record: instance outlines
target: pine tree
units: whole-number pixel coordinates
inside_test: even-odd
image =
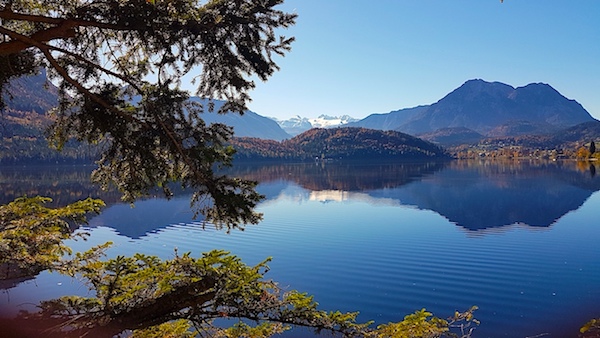
[[[190,94],[180,88],[180,78],[186,74],[197,75],[197,95],[205,98],[227,100],[218,112],[243,113],[249,100],[248,92],[255,87],[252,77],[266,81],[278,68],[273,55],[285,55],[294,39],[276,35],[276,30],[294,25],[296,16],[276,9],[283,1],[229,0],[200,1],[196,0],[102,0],[96,1],[76,0],[0,1],[0,89],[3,93],[11,89],[4,85],[12,78],[38,72],[41,67],[48,68],[48,74],[59,86],[60,102],[50,134],[52,143],[59,150],[71,138],[95,144],[108,140],[92,178],[104,185],[114,184],[122,191],[124,200],[133,201],[158,185],[168,197],[171,193],[169,186],[175,182],[196,191],[192,202],[213,201],[197,205],[197,211],[205,214],[210,221],[231,227],[244,223],[256,223],[261,218],[253,209],[262,196],[255,192],[253,182],[218,175],[213,169],[231,165],[233,150],[226,142],[232,135],[232,129],[222,124],[207,125],[202,119],[202,112],[215,110],[211,103],[203,106],[187,102]]]

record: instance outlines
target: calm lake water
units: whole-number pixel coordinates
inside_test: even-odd
[[[600,192],[600,181],[593,167],[573,162],[454,162],[445,163],[357,164],[321,163],[278,165],[239,165],[234,174],[261,181],[258,190],[268,197],[257,209],[265,215],[261,223],[229,234],[209,228],[202,230],[189,207],[189,196],[184,193],[169,201],[157,198],[137,202],[135,208],[118,202],[118,193],[99,194],[87,180],[91,167],[0,167],[0,199],[3,204],[21,194],[53,196],[59,205],[92,195],[104,198],[109,206],[84,229],[92,234],[87,242],[72,242],[73,249],[82,250],[109,240],[115,243],[109,255],[125,255],[142,252],[172,259],[175,247],[180,252],[190,251],[195,255],[216,248],[229,250],[251,265],[273,256],[267,277],[279,281],[281,285],[313,294],[324,310],[360,311],[360,321],[375,320],[377,324],[401,320],[405,315],[423,307],[442,318],[477,304],[476,316],[481,322],[473,337],[576,337],[580,326],[591,318],[600,316]],[[78,282],[56,274],[43,273],[33,279],[6,285],[0,293],[0,306],[5,316],[23,309],[31,310],[39,300],[66,294],[87,294],[87,289]],[[293,331],[285,336],[306,336],[306,331]]]

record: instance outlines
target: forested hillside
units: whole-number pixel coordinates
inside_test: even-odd
[[[46,72],[42,70],[38,75],[22,77],[10,81],[9,85],[10,95],[4,93],[3,100],[6,105],[0,112],[0,163],[45,163],[68,162],[92,162],[97,156],[98,152],[95,146],[84,145],[74,141],[68,142],[60,153],[50,148],[45,136],[47,128],[53,121],[49,111],[58,105],[58,89],[47,80]]]
[[[49,111],[58,105],[58,88],[47,80],[47,74],[43,69],[39,74],[32,76],[25,76],[11,80],[8,85],[10,95],[6,94],[2,97],[5,105],[0,114],[0,163],[70,163],[74,162],[83,163],[91,163],[99,158],[99,147],[74,141],[69,141],[60,152],[50,148],[45,136],[47,128],[51,125],[53,118]],[[245,136],[254,136],[269,139],[281,140],[290,137],[274,121],[247,110],[246,114],[221,114],[205,112],[202,117],[207,124],[214,123],[223,123],[233,127],[236,135]],[[202,100],[193,96],[192,101],[208,106],[207,100]],[[216,109],[220,108],[224,102],[215,100]]]
[[[68,142],[60,153],[49,146],[45,136],[45,130],[51,122],[50,118],[44,114],[40,114],[35,111],[21,111],[8,108],[1,113],[0,132],[0,164],[21,163],[40,163],[91,162],[96,158],[98,153],[96,147],[79,143],[74,141]]]
[[[453,152],[460,148],[498,149],[515,147],[521,147],[532,151],[536,150],[554,150],[563,152],[566,157],[573,157],[567,153],[575,153],[576,150],[582,147],[589,147],[590,141],[600,142],[600,121],[593,121],[584,123],[552,133],[541,135],[524,135],[509,137],[481,138],[477,141],[473,142],[470,146],[464,145],[457,146],[447,143],[444,144]]]
[[[321,129],[311,129],[289,140],[279,142],[249,138],[235,138],[231,144],[237,150],[236,159],[241,160],[271,160],[282,159],[286,160],[343,159],[361,160],[376,159],[430,159],[447,157],[443,149],[431,143],[409,135],[393,131],[383,131],[361,128],[349,128]]]

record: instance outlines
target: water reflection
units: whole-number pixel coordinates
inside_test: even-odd
[[[398,205],[411,206],[436,212],[455,224],[472,231],[515,225],[524,225],[536,227],[547,227],[569,212],[577,209],[596,191],[600,190],[600,180],[595,178],[593,164],[588,172],[573,162],[499,162],[455,161],[447,163],[345,165],[332,163],[313,165],[293,165],[257,168],[243,172],[246,177],[265,181],[277,179],[298,184],[309,192],[293,197],[323,202],[340,202],[348,200],[359,200],[374,204]],[[271,194],[270,198],[278,198]]]
[[[302,200],[335,203],[353,200],[374,204],[415,207],[434,211],[458,226],[473,231],[519,224],[536,227],[547,227],[569,212],[577,209],[596,191],[600,190],[600,180],[595,176],[595,165],[570,162],[499,162],[454,161],[431,163],[314,163],[298,164],[238,165],[227,173],[261,182],[258,189],[270,201],[291,197]],[[120,195],[116,192],[102,192],[88,180],[91,167],[60,167],[24,168],[0,167],[0,202],[5,203],[20,195],[43,195],[53,197],[56,204],[66,204],[89,196],[103,198],[109,206],[101,215],[91,220],[93,226],[111,226],[130,238],[137,238],[170,224],[200,222],[193,219],[189,206],[189,196],[184,192],[170,202],[159,198],[137,202],[133,209],[127,204],[118,203]],[[288,189],[292,185],[300,188]]]
[[[0,204],[5,204],[20,196],[43,196],[53,198],[52,206],[63,206],[70,203],[90,197],[103,199],[106,203],[114,203],[120,200],[120,194],[115,191],[104,192],[100,190],[98,186],[92,183],[89,176],[94,168],[93,166],[76,165],[70,166],[69,165],[59,166],[43,165],[45,166],[0,166]]]
[[[443,169],[449,162],[427,162],[409,163],[405,162],[393,163],[350,163],[321,162],[317,163],[289,164],[251,165],[237,166],[230,171],[231,174],[263,183],[278,180],[283,180],[296,183],[306,189],[312,191],[332,190],[347,191],[366,191],[393,188],[416,181]]]
[[[420,208],[432,210],[447,218],[452,222],[469,230],[476,230],[520,224],[538,227],[547,227],[569,212],[577,209],[596,191],[600,190],[600,181],[578,170],[573,162],[549,163],[535,163],[525,162],[509,164],[494,162],[483,163],[465,162],[453,162],[447,168],[428,179],[403,188],[381,194],[381,196],[399,198],[405,203],[413,204]]]

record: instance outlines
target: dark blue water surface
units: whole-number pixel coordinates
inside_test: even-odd
[[[202,229],[199,220],[192,220],[188,194],[183,194],[169,201],[157,198],[137,202],[134,208],[118,202],[112,194],[105,196],[110,205],[83,230],[91,233],[89,241],[71,243],[76,251],[110,240],[115,243],[109,255],[126,255],[140,252],[172,259],[175,247],[180,252],[190,251],[196,255],[215,248],[228,250],[241,257],[248,264],[255,264],[272,255],[271,269],[267,276],[290,288],[312,293],[323,309],[360,312],[360,321],[375,320],[376,324],[400,320],[407,314],[424,307],[442,318],[477,304],[476,316],[481,322],[473,337],[576,337],[579,327],[591,318],[600,316],[600,192],[600,181],[587,166],[570,162],[533,163],[527,162],[454,162],[445,163],[397,164],[363,164],[317,163],[292,165],[240,166],[233,174],[261,181],[259,191],[268,197],[257,209],[264,214],[263,222],[228,234],[209,227]],[[56,274],[44,273],[0,293],[0,305],[6,314],[32,308],[40,300],[67,294],[86,294],[87,289],[78,282]],[[53,185],[53,176],[38,179],[33,169],[29,175],[19,176],[25,170],[1,167],[0,184],[4,192],[9,186],[15,194],[29,193],[19,188],[21,180]],[[86,188],[81,188],[63,200],[90,194]],[[304,336],[308,332],[292,332],[287,336]]]

